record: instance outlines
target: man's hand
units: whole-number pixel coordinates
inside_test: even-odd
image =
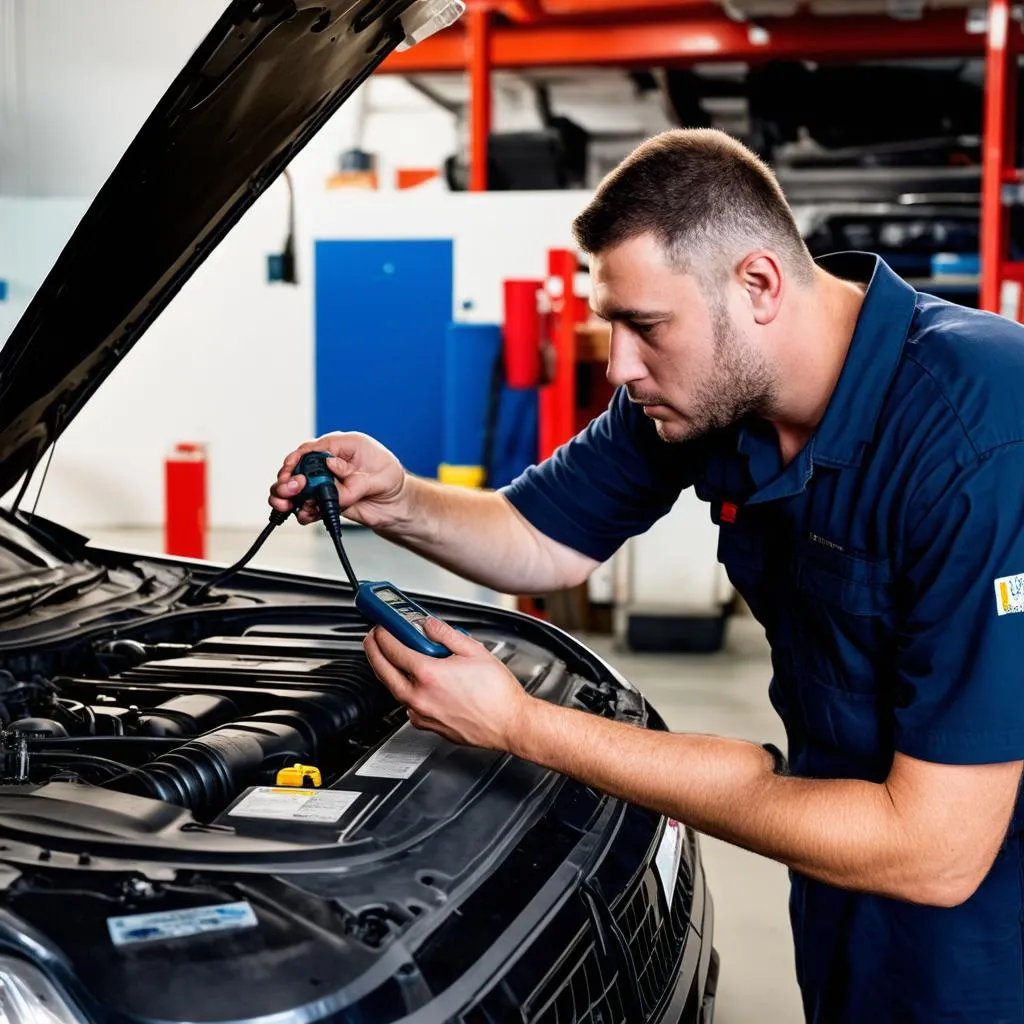
[[[310,452],[329,452],[332,456],[326,464],[336,478],[340,504],[348,518],[372,528],[387,528],[403,517],[406,474],[398,459],[385,447],[365,434],[335,432],[301,445],[286,457],[270,493],[269,505],[282,512],[291,511],[293,498],[306,486],[303,475],[292,476],[293,472],[303,455]],[[320,519],[315,503],[309,501],[299,512],[298,519],[304,526]]]
[[[374,672],[400,703],[409,708],[409,719],[415,727],[435,732],[456,743],[490,749],[507,751],[535,699],[527,695],[511,672],[481,644],[443,622],[430,618],[425,628],[428,638],[447,647],[453,653],[449,658],[437,659],[413,651],[380,627],[373,629],[364,640],[364,648]]]

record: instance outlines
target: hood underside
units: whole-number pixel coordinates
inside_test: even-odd
[[[162,98],[96,198],[0,354],[0,494],[8,491],[28,472],[219,241],[338,108],[391,51],[422,29],[423,19],[440,6],[432,0],[234,0]]]

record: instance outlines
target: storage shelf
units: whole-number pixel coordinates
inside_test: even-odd
[[[921,291],[930,292],[940,291],[945,293],[968,294],[979,291],[980,285],[980,277],[973,275],[950,275],[921,278],[905,278],[906,282],[914,288]]]

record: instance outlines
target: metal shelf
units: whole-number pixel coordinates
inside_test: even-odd
[[[960,294],[970,294],[978,292],[981,281],[980,277],[972,275],[951,275],[946,277],[941,276],[924,278],[905,278],[906,283],[917,290],[931,293]]]
[[[899,20],[879,15],[817,16],[797,15],[748,23],[731,20],[720,9],[707,14],[691,14],[675,10],[659,15],[637,16],[631,20],[539,20],[532,23],[494,24],[488,53],[491,70],[591,66],[657,67],[686,65],[695,62],[757,62],[781,59],[845,60],[981,56],[984,48],[984,35],[969,31],[964,11],[935,11],[918,20]],[[458,71],[467,68],[466,29],[459,24],[403,52],[391,54],[380,71],[406,75]]]
[[[712,0],[469,0],[469,14],[462,21],[407,50],[391,54],[379,71],[407,76],[469,70],[471,79],[470,188],[486,190],[487,139],[491,121],[490,77],[493,70],[568,67],[682,68],[699,61],[758,63],[782,59],[828,61],[878,59],[963,57],[983,54],[985,35],[973,29],[967,9],[929,10],[920,18],[909,20],[874,14],[840,16],[800,15],[741,20],[728,16],[723,5]]]

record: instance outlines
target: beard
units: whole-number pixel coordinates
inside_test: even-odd
[[[776,406],[777,387],[774,374],[760,352],[745,343],[728,316],[724,306],[718,304],[712,308],[715,358],[713,372],[695,388],[686,414],[678,413],[671,421],[655,420],[656,431],[662,440],[671,443],[682,443],[725,428],[750,415],[768,416]],[[645,405],[672,405],[655,397],[629,394],[631,399]]]

